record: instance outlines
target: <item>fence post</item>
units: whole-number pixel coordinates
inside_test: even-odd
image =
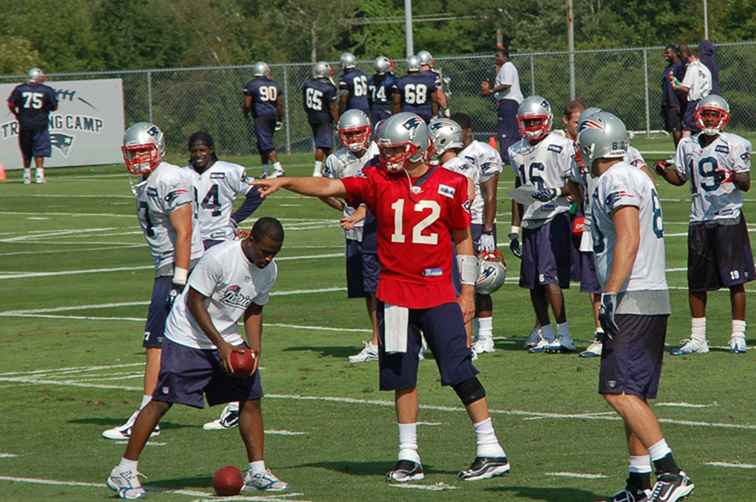
[[[288,92],[288,74],[287,67],[285,64],[283,67],[284,93],[285,124],[286,150],[287,154],[291,154],[291,141],[290,124],[289,115]]]
[[[154,123],[153,119],[152,98],[152,84],[151,71],[147,71],[147,89],[148,111],[149,123]]]
[[[642,51],[643,55],[644,81],[645,110],[646,126],[646,133],[648,137],[650,134],[650,109],[649,96],[648,73],[648,68],[647,49],[644,47]]]
[[[531,53],[530,58],[530,62],[531,84],[531,95],[535,95],[536,94],[535,87],[535,78],[534,61],[534,57]]]

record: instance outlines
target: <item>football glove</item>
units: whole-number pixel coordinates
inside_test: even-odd
[[[185,286],[185,285],[172,282],[171,287],[166,302],[169,311],[172,307],[176,298],[181,294]]]
[[[532,198],[541,202],[546,203],[551,201],[558,197],[560,192],[558,189],[554,188],[541,189],[543,190],[536,191],[531,194]]]
[[[515,233],[509,233],[510,245],[510,250],[514,256],[518,258],[522,258],[521,243],[520,245],[519,234]]]
[[[606,337],[611,340],[618,334],[619,330],[614,318],[617,304],[617,293],[602,293],[601,298],[601,302],[599,312],[599,321]]]
[[[717,183],[720,184],[726,183],[730,183],[734,181],[735,172],[733,170],[725,169],[716,169],[715,172],[714,177]]]
[[[278,131],[282,129],[283,125],[283,122],[281,121],[276,121],[274,129],[274,131]]]
[[[479,251],[483,253],[494,253],[496,250],[496,245],[495,240],[492,233],[488,233],[485,232],[481,234],[479,242]]]
[[[662,160],[655,162],[655,171],[659,174],[663,176],[664,175],[666,171],[671,165],[669,162]]]

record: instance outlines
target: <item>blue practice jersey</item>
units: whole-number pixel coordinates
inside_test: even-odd
[[[391,112],[392,106],[392,97],[397,81],[396,77],[392,73],[387,73],[382,75],[374,74],[370,79],[368,83],[368,92],[371,114],[378,112]]]
[[[337,98],[337,89],[328,80],[322,79],[309,79],[304,82],[302,87],[303,95],[303,105],[308,117],[309,123],[329,123],[332,121],[330,113],[330,106]]]
[[[437,87],[437,77],[430,72],[422,72],[420,73],[412,73],[400,78],[395,86],[395,92],[399,93],[401,100],[401,111],[415,113],[421,116],[427,123],[432,117],[432,96],[435,92]]]
[[[252,109],[252,115],[255,117],[275,117],[277,113],[276,101],[281,92],[279,85],[274,81],[266,77],[258,77],[249,81],[242,90],[244,95],[252,97],[253,104]]]
[[[339,91],[347,94],[349,96],[345,110],[357,109],[369,114],[368,91],[368,78],[366,74],[360,70],[355,68],[346,69],[342,75],[339,82]]]
[[[58,106],[58,101],[55,91],[47,85],[29,82],[16,86],[8,99],[9,106],[17,115],[21,129],[35,129],[39,130],[48,128],[49,113],[56,110]]]

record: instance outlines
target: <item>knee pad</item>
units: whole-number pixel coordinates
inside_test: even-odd
[[[486,396],[486,393],[484,388],[477,378],[474,375],[472,378],[452,386],[452,387],[459,397],[464,405],[466,406]]]

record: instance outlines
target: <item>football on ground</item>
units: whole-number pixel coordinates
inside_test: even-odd
[[[215,471],[213,478],[213,485],[216,494],[220,496],[234,496],[240,493],[244,483],[244,479],[241,470],[234,466],[224,466]]]

